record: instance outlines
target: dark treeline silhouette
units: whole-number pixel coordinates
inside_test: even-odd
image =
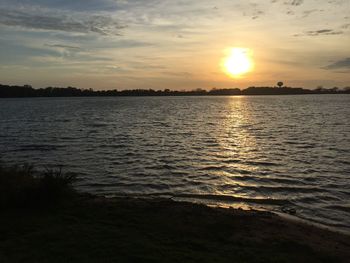
[[[208,95],[212,96],[229,95],[282,95],[305,94],[350,94],[350,87],[346,87],[342,89],[336,87],[328,89],[320,87],[314,90],[305,89],[303,88],[281,87],[251,87],[241,90],[237,88],[231,89],[218,89],[214,88],[209,91],[199,89],[188,91],[176,91],[167,89],[161,90],[145,89],[123,90],[120,91],[116,90],[103,90],[81,89],[73,87],[62,88],[60,87],[51,87],[36,89],[29,85],[19,86],[0,85],[0,98],[23,97],[78,97],[99,96],[199,96]]]

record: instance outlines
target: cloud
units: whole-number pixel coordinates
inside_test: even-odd
[[[306,31],[305,33],[301,34],[296,34],[293,36],[312,36],[329,35],[339,35],[344,33],[343,31],[337,30],[339,31],[332,29],[322,29],[320,30],[316,30]]]
[[[327,35],[336,35],[343,34],[343,32],[342,31],[338,31],[331,29],[320,29],[322,30],[308,31],[305,33],[310,36]]]
[[[49,0],[51,1],[45,0],[1,0],[0,5],[9,7],[11,6],[17,8],[21,6],[28,7],[33,7],[33,6],[46,8],[59,10],[82,11],[105,11],[116,10],[119,6],[119,2],[126,2],[128,1],[108,0],[73,0],[75,1],[69,0]]]
[[[299,6],[303,4],[304,0],[287,0],[289,1],[285,1],[284,4],[286,5]]]
[[[238,5],[239,7],[243,12],[243,16],[252,17],[250,18],[254,20],[259,18],[264,15],[265,15],[264,6],[262,6],[256,3],[248,3],[250,4],[242,5]]]
[[[350,69],[350,57],[348,58],[346,58],[335,62],[323,68],[326,69],[330,70],[343,69]]]
[[[287,0],[283,2],[284,5],[288,5],[297,6],[302,5],[304,2],[304,0]],[[271,3],[275,3],[280,2],[280,0],[271,0]]]
[[[94,33],[102,35],[120,35],[120,30],[125,27],[110,16],[106,15],[84,15],[75,13],[51,12],[46,11],[45,14],[36,9],[25,12],[21,10],[12,10],[0,9],[0,25],[6,26],[19,27],[38,30],[59,31],[81,33]]]
[[[303,16],[301,17],[305,18],[309,16],[314,13],[320,12],[324,12],[324,10],[320,9],[310,9],[312,10],[307,10],[303,12]]]
[[[188,78],[192,77],[192,74],[189,72],[178,72],[168,71],[165,71],[161,72],[162,74],[171,76],[176,77],[183,77]]]
[[[34,57],[39,56],[46,57],[50,56],[51,57],[59,57],[62,55],[61,54],[58,50],[39,47],[35,47],[25,46],[21,45],[21,43],[13,42],[6,40],[2,40],[0,39],[1,52],[0,53],[0,61],[5,64],[13,64],[19,62],[24,63],[29,60],[29,57]]]
[[[50,47],[57,48],[61,48],[71,50],[81,50],[81,48],[76,46],[67,45],[59,44],[45,44],[45,46]]]

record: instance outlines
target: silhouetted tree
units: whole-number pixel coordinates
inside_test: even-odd
[[[284,84],[284,83],[280,81],[280,82],[277,83],[277,85],[280,89]]]

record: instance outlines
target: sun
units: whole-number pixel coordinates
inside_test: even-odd
[[[235,78],[239,78],[243,76],[245,74],[253,70],[252,52],[250,49],[246,48],[242,48],[234,47],[235,48],[230,48],[228,52],[228,56],[224,58],[222,63],[223,71],[228,75],[231,77]]]

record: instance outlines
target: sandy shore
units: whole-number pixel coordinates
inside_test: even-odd
[[[85,195],[55,207],[47,208],[4,210],[0,218],[0,262],[308,262],[350,262],[350,236],[345,235],[279,216],[270,212],[248,211],[238,209],[216,208],[185,202],[177,202],[166,199],[103,198]]]

